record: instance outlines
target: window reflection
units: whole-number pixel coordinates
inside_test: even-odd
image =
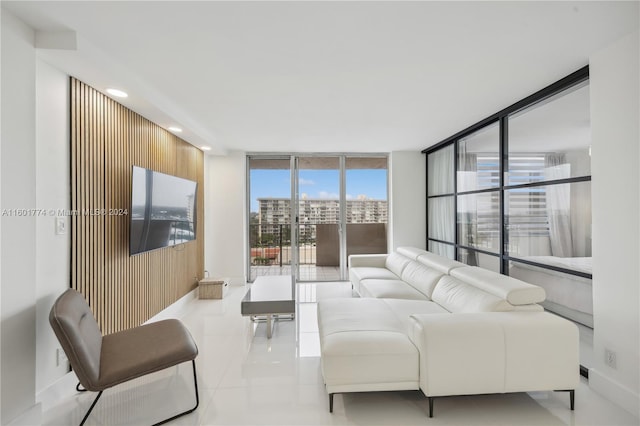
[[[511,186],[520,184],[584,176],[590,176],[590,148],[591,142],[588,81],[568,89],[509,116],[508,126],[509,132],[509,161],[507,177],[507,184]]]
[[[593,313],[592,280],[589,278],[566,273],[518,261],[511,261],[509,267],[509,275],[520,280],[543,287],[547,298],[541,303],[545,308],[589,327],[593,327]],[[588,274],[592,273],[590,257],[582,257],[567,259],[546,256],[548,257],[533,257],[528,259],[539,261],[548,265]]]
[[[499,191],[493,192],[485,192],[458,196],[457,209],[458,243],[461,245],[499,253],[500,245],[500,226]]]
[[[460,248],[458,250],[458,258],[457,260],[471,266],[477,266],[496,272],[500,272],[500,259],[498,256],[494,256],[472,250]]]
[[[475,132],[468,136],[458,140],[457,177],[457,188],[458,192],[472,191],[482,189],[494,188],[499,186],[500,167],[499,156],[499,126],[497,122]]]
[[[528,258],[533,255],[537,258],[530,260],[542,263],[554,262],[554,258],[591,257],[591,183],[587,181],[569,184],[560,184],[509,190],[505,192],[505,200],[507,207],[506,223],[508,239],[507,251],[510,256]]]

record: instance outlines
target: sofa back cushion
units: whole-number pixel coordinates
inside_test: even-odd
[[[426,266],[420,263],[412,261],[407,264],[402,273],[401,277],[403,281],[410,285],[430,299],[432,296],[433,291],[438,281],[443,275],[443,273],[435,269]]]
[[[484,291],[492,294],[507,301],[513,305],[525,305],[539,303],[545,300],[546,296],[545,291],[542,287],[530,284],[520,280],[478,267],[465,266],[467,267],[452,269],[451,276],[459,279]]]
[[[414,247],[399,247],[395,250],[399,253],[412,260],[417,260],[418,257],[428,252],[425,250]]]
[[[438,255],[429,252],[425,252],[418,256],[417,260],[421,263],[428,267],[435,269],[445,274],[449,274],[454,269],[466,266],[466,264],[453,260],[443,256]]]
[[[399,277],[401,277],[404,269],[410,261],[408,258],[398,253],[393,252],[389,254],[386,259],[385,267]]]
[[[515,308],[504,299],[491,294],[451,276],[445,274],[438,282],[432,294],[432,300],[450,312],[455,313],[490,312],[511,311]]]

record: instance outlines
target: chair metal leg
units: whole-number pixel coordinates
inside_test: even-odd
[[[153,426],[158,426],[166,423],[188,414],[194,411],[198,408],[199,404],[199,398],[197,382],[195,359],[192,362],[193,370],[194,384],[196,403],[194,407],[190,409],[178,414],[166,419],[154,424]]]
[[[198,408],[199,404],[199,398],[195,360],[195,358],[192,362],[194,383],[195,396],[196,402],[194,407],[171,417],[154,424],[153,426],[158,426],[174,420],[180,417],[190,413],[194,411]],[[100,391],[89,409],[82,420],[79,426],[83,426],[89,415],[98,401],[104,391]]]
[[[329,395],[329,405],[330,413],[334,412],[333,411],[333,403],[334,395],[335,394],[331,393]]]
[[[434,398],[432,397],[427,397],[428,401],[429,409],[429,417],[432,418],[433,416],[433,412]]]
[[[97,396],[94,400],[88,411],[87,411],[80,424],[80,426],[83,426],[88,417],[96,404],[101,396],[103,392],[104,391],[100,391]]]

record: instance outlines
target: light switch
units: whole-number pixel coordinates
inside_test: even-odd
[[[63,235],[67,233],[66,218],[67,217],[59,216],[55,218],[55,231],[56,235]]]

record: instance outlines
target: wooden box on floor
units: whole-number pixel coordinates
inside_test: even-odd
[[[226,293],[228,287],[228,283],[226,280],[218,278],[205,278],[199,281],[198,294],[199,299],[222,299]]]

